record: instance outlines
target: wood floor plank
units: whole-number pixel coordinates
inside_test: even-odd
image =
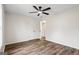
[[[9,55],[79,55],[79,50],[77,49],[66,46],[56,43],[52,42],[46,40],[42,41],[39,39],[36,39],[32,40],[24,42],[18,43],[7,45],[6,44],[5,53],[7,53]]]

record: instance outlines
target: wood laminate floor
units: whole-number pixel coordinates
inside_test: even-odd
[[[6,45],[5,52],[6,53],[9,55],[79,55],[79,50],[78,50],[74,48],[69,47],[62,45],[52,42],[48,41],[40,41],[39,39],[35,39],[35,40],[26,41],[26,42],[17,43],[9,45]]]

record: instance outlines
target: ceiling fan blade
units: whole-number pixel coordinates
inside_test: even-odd
[[[39,10],[40,12],[42,7],[40,6],[39,6]]]
[[[38,13],[36,12],[28,12],[31,13]]]
[[[39,9],[35,6],[32,6],[37,10]]]
[[[49,13],[43,12],[41,13],[48,15],[49,15]]]
[[[41,14],[36,15],[39,16]]]
[[[50,10],[52,8],[49,7],[43,10],[42,11]]]

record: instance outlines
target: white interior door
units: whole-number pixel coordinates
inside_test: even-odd
[[[46,22],[47,21],[43,20],[41,21],[40,22],[40,39],[42,37],[46,37]]]
[[[2,41],[2,5],[0,5],[0,51],[1,53]]]

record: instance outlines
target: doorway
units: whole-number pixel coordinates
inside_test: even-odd
[[[40,21],[40,38],[41,40],[45,40],[46,38],[46,22],[47,21],[44,20]]]

